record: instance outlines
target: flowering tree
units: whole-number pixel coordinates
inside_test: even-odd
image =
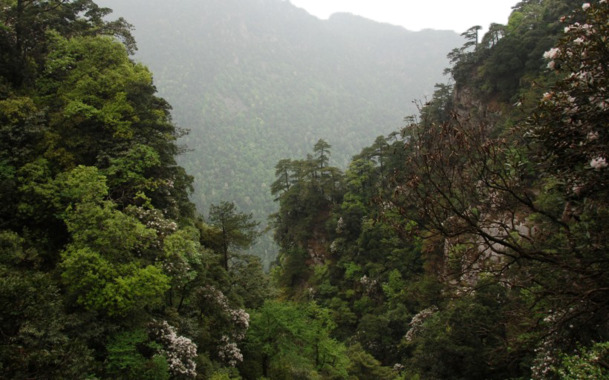
[[[422,111],[422,120],[404,129],[408,158],[394,191],[391,204],[408,218],[415,219],[428,236],[426,250],[441,257],[438,273],[459,297],[472,290],[480,292],[481,280],[491,278],[508,289],[506,313],[518,321],[505,333],[506,346],[536,355],[532,370],[533,377],[542,378],[558,373],[556,368],[562,355],[572,355],[577,346],[589,346],[595,341],[609,341],[609,302],[609,241],[606,236],[609,223],[608,181],[609,177],[609,71],[609,5],[606,0],[587,3],[562,20],[565,24],[563,37],[545,54],[549,70],[539,82],[553,81],[526,123],[506,131],[499,130],[490,115],[456,109],[449,121],[437,120]],[[439,306],[438,316],[446,316],[454,303]],[[422,329],[421,339],[436,340]]]
[[[607,170],[603,170],[608,166],[609,131],[607,125],[609,118],[609,26],[606,21],[609,16],[609,5],[606,0],[601,0],[594,4],[584,2],[582,9],[586,20],[581,23],[573,20],[582,16],[579,11],[568,17],[563,17],[562,22],[570,22],[564,29],[564,36],[556,46],[545,53],[544,57],[548,60],[548,67],[561,77],[556,86],[544,94],[541,104],[535,115],[532,131],[542,145],[545,156],[552,172],[569,182],[571,190],[576,193],[583,191],[593,191],[607,185]]]
[[[244,360],[240,349],[237,344],[244,340],[250,324],[250,316],[245,310],[238,308],[233,308],[230,304],[229,300],[222,292],[209,284],[199,291],[199,295],[208,315],[208,318],[222,321],[221,325],[227,327],[223,329],[218,329],[216,324],[214,334],[217,338],[214,343],[217,348],[216,356],[223,362],[233,367]]]
[[[149,335],[154,341],[161,345],[160,353],[164,355],[168,364],[170,374],[177,378],[195,378],[197,374],[196,369],[196,364],[194,360],[197,355],[197,346],[189,338],[178,335],[175,328],[167,323],[167,321],[154,322],[149,325]]]
[[[593,3],[584,3],[581,8],[560,20],[566,23],[563,37],[556,46],[545,53],[549,68],[558,78],[555,86],[545,93],[538,108],[531,119],[530,132],[539,146],[538,162],[543,170],[545,194],[540,196],[538,202],[562,211],[561,224],[551,228],[542,218],[538,219],[539,226],[546,236],[542,243],[550,248],[553,244],[555,255],[559,255],[560,269],[551,293],[553,300],[548,306],[547,314],[543,321],[549,332],[538,348],[533,374],[537,378],[544,378],[561,371],[556,369],[562,352],[572,354],[572,342],[577,341],[584,345],[609,339],[606,316],[609,311],[609,259],[607,252],[606,226],[609,222],[609,204],[607,200],[609,145],[609,37],[609,5],[606,0],[600,0]],[[588,361],[589,366],[599,366],[593,361]]]

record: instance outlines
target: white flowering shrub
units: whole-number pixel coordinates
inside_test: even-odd
[[[559,362],[558,355],[558,351],[556,348],[556,344],[551,336],[543,340],[539,346],[535,348],[535,356],[531,370],[531,375],[532,379],[543,379],[552,378],[555,374],[555,367]]]
[[[230,341],[229,337],[223,335],[220,344],[218,348],[218,354],[219,358],[230,366],[235,367],[238,363],[243,361],[243,356],[239,348],[236,343]]]
[[[203,289],[202,295],[206,300],[218,306],[221,312],[228,316],[232,324],[234,331],[231,335],[238,340],[242,340],[245,333],[249,327],[249,323],[250,315],[244,310],[239,308],[235,309],[230,306],[228,298],[219,290],[212,286],[208,285]]]
[[[547,66],[560,78],[554,87],[543,95],[539,112],[534,117],[533,133],[545,148],[551,169],[568,179],[581,191],[583,186],[596,187],[606,184],[607,178],[607,161],[609,154],[609,74],[609,57],[609,5],[606,0],[586,3],[569,17],[561,18],[565,25],[564,36],[556,46],[545,53],[544,57],[548,60]],[[574,20],[585,20],[578,23]]]
[[[533,379],[556,378],[561,351],[572,349],[575,341],[590,345],[590,336],[603,336],[602,331],[606,331],[607,266],[596,262],[606,263],[606,223],[609,216],[607,205],[607,186],[609,182],[609,56],[609,5],[606,0],[584,2],[570,15],[561,19],[565,24],[563,36],[555,46],[544,54],[548,68],[556,77],[556,84],[542,96],[539,108],[533,115],[531,131],[540,145],[542,170],[547,170],[553,183],[545,189],[545,195],[554,193],[538,204],[549,205],[548,199],[556,203],[558,212],[562,211],[559,228],[550,229],[547,224],[540,227],[542,233],[555,232],[537,240],[554,250],[554,257],[561,261],[561,268],[553,272],[557,279],[556,284],[577,284],[580,288],[571,294],[557,286],[552,291],[560,296],[553,300],[555,308],[560,304],[571,306],[563,310],[550,311],[542,323],[547,333],[535,351],[536,356],[531,369]]]
[[[425,321],[434,315],[439,309],[435,306],[431,306],[431,307],[424,309],[419,312],[414,316],[409,324],[410,327],[406,334],[404,338],[408,342],[410,342],[417,337],[422,330],[424,325]]]
[[[201,294],[202,298],[213,304],[216,304],[222,311],[227,312],[230,310],[229,302],[227,298],[221,291],[210,285],[206,285],[202,290]]]
[[[177,224],[173,221],[165,218],[160,210],[141,207],[130,206],[128,210],[130,214],[136,217],[149,228],[154,229],[160,235],[167,235],[177,230]]]
[[[197,355],[197,346],[188,338],[178,335],[175,328],[167,323],[168,321],[154,322],[149,325],[149,334],[153,340],[162,346],[161,353],[165,356],[169,366],[169,371],[173,377],[194,378],[197,376],[195,359]]]
[[[245,334],[249,326],[249,318],[250,318],[249,314],[242,309],[234,309],[230,310],[231,319],[232,323],[235,328],[234,333],[233,332],[234,337],[237,341],[241,341],[245,338]]]
[[[362,286],[365,293],[370,294],[376,290],[378,284],[377,280],[371,278],[366,275],[363,275],[359,280],[359,282]]]
[[[227,320],[229,329],[223,333],[218,343],[217,350],[218,358],[227,364],[234,367],[243,360],[243,356],[237,344],[245,339],[250,322],[250,316],[245,310],[238,308],[232,308],[227,297],[219,290],[212,286],[208,285],[202,289],[201,297],[211,306],[214,306],[220,316]]]

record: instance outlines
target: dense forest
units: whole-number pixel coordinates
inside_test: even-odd
[[[439,84],[401,129],[374,138],[343,169],[332,165],[333,142],[320,137],[301,156],[276,159],[268,191],[278,206],[268,219],[280,256],[267,275],[258,256],[246,253],[260,235],[260,222],[229,199],[210,204],[208,215],[197,214],[192,176],[177,163],[183,131],[172,123],[169,103],[158,95],[149,68],[131,58],[137,46],[128,22],[90,0],[0,0],[0,379],[609,379],[609,205],[608,122],[609,118],[609,5],[607,1],[525,0],[515,4],[507,25],[493,24],[482,37],[476,25],[463,33],[465,43],[448,54],[452,84]]]
[[[151,68],[160,95],[171,103],[175,125],[190,131],[177,142],[189,148],[177,161],[194,177],[192,199],[200,213],[207,214],[211,204],[229,200],[261,222],[261,230],[267,223],[267,216],[278,210],[268,189],[274,178],[273,166],[282,158],[298,159],[306,154],[320,137],[333,143],[333,163],[344,169],[349,160],[378,135],[390,133],[401,126],[404,115],[416,112],[413,101],[433,94],[434,83],[447,79],[441,73],[449,62],[446,56],[453,48],[462,44],[462,38],[456,32],[430,30],[414,32],[347,14],[335,14],[328,20],[320,20],[284,0],[181,0],[177,3],[158,0],[100,0],[99,4],[105,5],[134,25],[138,48],[134,58]],[[267,266],[275,259],[277,250],[269,234],[265,234],[252,249]]]

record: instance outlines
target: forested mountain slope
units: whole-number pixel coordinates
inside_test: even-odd
[[[194,201],[201,211],[207,213],[211,203],[232,199],[243,211],[252,211],[257,219],[265,221],[267,215],[275,210],[269,191],[275,162],[283,157],[297,158],[308,152],[320,137],[328,141],[334,146],[333,162],[344,168],[349,159],[378,135],[386,134],[402,125],[404,116],[415,111],[412,101],[432,94],[434,83],[443,81],[442,72],[447,65],[446,53],[462,43],[462,38],[450,31],[431,31],[413,32],[346,14],[339,14],[326,21],[319,20],[286,1],[274,0],[243,0],[117,1],[105,0],[101,2],[134,25],[139,48],[136,58],[151,67],[160,93],[172,103],[174,120],[178,126],[189,129],[191,133],[180,141],[192,150],[179,158],[180,162],[194,177]]]
[[[212,360],[233,361],[235,342],[242,340],[250,318],[243,308],[260,306],[265,297],[266,283],[259,259],[233,253],[233,246],[247,246],[254,237],[250,217],[235,210],[231,203],[222,203],[208,225],[197,217],[189,197],[192,179],[176,162],[178,132],[170,120],[169,104],[157,95],[149,69],[132,61],[128,53],[134,42],[125,20],[104,21],[110,11],[88,0],[0,1],[0,379],[156,379],[209,377],[213,367]],[[229,259],[232,266],[221,265]]]
[[[474,27],[467,32],[465,44],[450,53],[455,86],[438,86],[437,91],[402,130],[377,139],[354,157],[345,173],[327,163],[331,147],[321,139],[310,154],[298,160],[279,160],[272,190],[279,200],[279,212],[273,215],[274,236],[280,247],[279,265],[274,274],[284,298],[327,309],[335,322],[333,336],[374,356],[367,368],[369,378],[428,379],[565,379],[609,378],[609,263],[607,234],[609,222],[608,183],[608,127],[609,113],[608,72],[609,4],[604,0],[587,3],[569,0],[519,1],[506,25],[493,25],[479,42]],[[289,361],[277,356],[286,368]]]

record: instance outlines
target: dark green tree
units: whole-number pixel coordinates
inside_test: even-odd
[[[330,151],[331,145],[324,140],[320,138],[315,145],[313,150],[318,164],[318,169],[321,170],[328,165],[329,160],[330,156]]]
[[[276,179],[271,186],[271,194],[275,196],[279,196],[283,193],[289,190],[293,180],[293,163],[291,159],[282,159],[276,164],[275,169],[275,173]]]
[[[212,205],[210,208],[209,219],[212,225],[219,229],[220,235],[220,247],[223,260],[223,266],[228,272],[232,251],[234,249],[246,249],[252,245],[259,235],[258,227],[260,223],[253,220],[252,214],[248,214],[237,212],[235,204],[231,202],[223,202],[218,205]]]
[[[1,57],[3,64],[0,73],[12,84],[18,87],[23,85],[31,86],[38,75],[38,68],[43,66],[45,61],[49,42],[47,31],[54,30],[66,37],[104,35],[116,37],[124,42],[126,47],[131,51],[135,50],[135,42],[130,32],[131,27],[123,18],[115,21],[106,21],[105,17],[112,11],[107,8],[101,8],[91,0],[77,0],[73,1],[53,0],[42,1],[34,0],[0,1],[4,16],[0,24],[3,28],[0,34],[0,45],[4,47]]]
[[[466,39],[466,42],[463,47],[467,50],[471,50],[471,48],[475,49],[478,45],[479,41],[479,32],[482,28],[481,26],[477,25],[471,27],[460,35]]]
[[[314,304],[295,304],[290,302],[268,301],[252,315],[252,323],[245,343],[246,351],[246,366],[248,360],[252,373],[247,374],[252,377],[261,375],[270,378],[282,379],[303,378],[320,375],[325,378],[346,378],[348,361],[345,346],[329,336],[334,326],[329,317],[329,311],[321,308]]]

